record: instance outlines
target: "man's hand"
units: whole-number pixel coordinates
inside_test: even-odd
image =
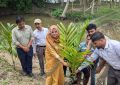
[[[30,48],[26,47],[21,48],[26,52],[30,51],[29,50],[29,49]]]
[[[37,53],[32,54],[34,55],[34,58],[37,58]]]
[[[99,66],[98,68],[97,66],[96,71],[97,74],[101,72],[101,68]]]
[[[91,40],[87,40],[87,46],[86,50],[90,50],[91,49],[92,41]]]
[[[106,62],[104,59],[100,58],[99,61],[99,65],[96,70],[96,73],[100,73],[100,72],[104,66],[105,66]]]

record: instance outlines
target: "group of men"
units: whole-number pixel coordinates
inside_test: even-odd
[[[86,50],[91,50],[91,48],[95,48],[94,49],[93,53],[86,58],[89,61],[93,62],[95,64],[91,66],[88,62],[83,62],[83,64],[79,67],[77,71],[76,71],[78,79],[76,80],[78,81],[77,84],[80,85],[79,81],[79,79],[80,81],[79,76],[82,71],[84,74],[84,76],[83,85],[87,85],[89,78],[90,74],[91,76],[91,81],[90,85],[104,85],[102,84],[107,85],[105,84],[110,85],[120,85],[120,61],[119,63],[120,59],[120,51],[119,53],[120,47],[120,42],[115,40],[112,40],[107,37],[97,30],[95,29],[97,28],[95,24],[89,24],[86,29],[87,31],[87,37],[91,37],[89,38],[87,38],[86,43],[87,41]],[[101,74],[100,75],[96,77],[95,75],[96,73],[100,73],[101,71]],[[107,83],[103,82],[106,80],[107,77]],[[89,68],[90,66],[90,70],[88,70]]]
[[[106,71],[101,74],[106,76],[103,77],[103,76],[96,80],[96,78],[95,74],[96,76],[96,70],[98,69],[96,69],[98,65],[100,59],[98,58],[96,58],[93,62],[92,60],[93,64],[93,65],[86,66],[84,67],[85,66],[82,67],[80,66],[77,71],[76,73],[77,75],[77,84],[80,85],[81,77],[81,73],[85,74],[84,75],[83,80],[83,85],[87,85],[90,77],[90,85],[96,85],[96,81],[98,82],[100,82],[98,81],[102,79],[102,83],[106,82],[106,80],[103,81],[103,79],[105,79],[107,75],[107,71],[108,67],[107,69],[105,65],[105,69],[104,67],[103,71]],[[97,27],[95,24],[89,24],[86,29],[87,33],[86,40],[85,42],[80,43],[80,50],[81,48],[80,52],[81,51],[89,50],[93,53],[96,48],[93,44],[91,40],[91,36],[95,33],[98,32]],[[87,59],[92,55],[87,55],[86,59]],[[105,38],[108,39],[108,37]],[[86,62],[85,64],[87,64]],[[101,82],[100,83],[101,85]]]
[[[12,30],[12,41],[13,43],[16,47],[17,52],[19,59],[21,63],[22,69],[23,70],[22,73],[24,75],[33,76],[32,69],[32,59],[34,54],[35,58],[37,56],[38,58],[41,70],[40,76],[41,75],[42,77],[45,73],[44,68],[44,57],[45,53],[46,41],[46,37],[48,30],[47,28],[43,27],[42,26],[42,21],[40,19],[36,19],[34,20],[35,28],[34,33],[33,31],[31,27],[32,26],[26,25],[25,26],[25,21],[23,17],[18,16],[17,18],[16,16],[16,22],[17,26]]]
[[[120,85],[120,51],[120,42],[118,41],[109,39],[105,37],[102,33],[98,31],[96,25],[94,24],[89,24],[86,29],[87,33],[87,38],[86,43],[87,41],[86,49],[89,50],[93,47],[94,51],[91,56],[90,56],[86,59],[95,63],[94,64],[90,69],[91,70],[85,69],[89,67],[89,64],[86,62],[84,62],[86,66],[81,66],[78,68],[77,75],[78,80],[77,78],[78,83],[76,84],[80,85],[79,83],[80,77],[79,77],[81,72],[85,73],[84,74],[84,79],[83,84],[86,85],[87,85],[89,78],[90,74],[91,76],[91,84],[89,85],[96,85],[96,78],[95,74],[100,72],[103,68],[104,67],[103,73],[104,77],[102,75],[103,80],[104,80],[106,76],[108,79],[107,85]],[[47,28],[43,27],[42,26],[42,21],[39,19],[35,19],[34,22],[35,28],[34,33],[30,25],[25,25],[25,21],[23,17],[18,16],[17,18],[16,16],[16,22],[17,26],[12,30],[12,39],[13,43],[16,47],[16,48],[20,62],[21,62],[22,70],[23,70],[22,73],[24,75],[33,76],[32,69],[32,60],[33,56],[38,57],[39,62],[41,71],[40,75],[42,76],[45,74],[44,67],[44,60],[46,43],[46,37],[48,30]],[[106,66],[110,68],[107,71],[108,68],[105,68]]]

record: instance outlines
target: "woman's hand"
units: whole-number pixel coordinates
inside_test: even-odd
[[[62,59],[62,57],[61,59],[59,55],[56,55],[56,57],[63,65],[68,67],[70,65],[66,62]]]
[[[81,71],[77,70],[75,72],[76,74]]]
[[[70,65],[66,62],[62,62],[63,65],[67,67]]]

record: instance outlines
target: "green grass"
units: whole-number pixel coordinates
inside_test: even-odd
[[[0,43],[0,51],[2,49],[2,45]]]
[[[104,15],[105,14],[111,13],[113,10],[114,9],[110,9],[110,8],[106,6],[103,6],[97,9],[99,10],[94,14],[99,17],[100,16]]]
[[[120,15],[119,17],[120,13],[120,8],[118,7],[111,8],[108,6],[102,6],[100,7],[96,10],[94,10],[94,14],[92,15],[90,14],[90,10],[85,13],[85,15],[83,15],[83,11],[78,12],[79,14],[78,14],[80,18],[79,19],[78,18],[79,22],[83,22],[87,19],[89,19],[93,21],[94,19],[94,23],[97,23],[95,24],[99,25],[109,22],[107,21],[116,20],[120,20]],[[76,16],[73,16],[73,18],[74,20]],[[77,12],[73,12],[73,13],[77,13]],[[69,14],[71,14],[70,12]]]
[[[35,15],[31,14],[26,14],[22,15],[25,19],[26,24],[30,25],[34,28],[33,29],[35,28],[34,21],[34,19],[39,18],[43,21],[42,22],[43,27],[48,27],[54,24],[60,24],[58,23],[62,22],[66,24],[68,24],[72,21],[68,20],[62,21],[56,18],[50,17],[51,16],[47,16],[40,14],[42,15],[38,14],[33,14]],[[12,23],[16,25],[15,21],[15,17],[18,15],[10,15],[8,16],[4,17],[6,16],[4,16],[0,18],[0,21],[4,24],[8,23]],[[1,27],[0,29],[1,31]]]
[[[93,19],[94,23],[96,23],[98,26],[103,24],[106,23],[116,20],[120,21],[120,8],[117,7],[112,9],[107,6],[103,6],[101,7],[100,7],[96,13],[94,15],[96,18]]]

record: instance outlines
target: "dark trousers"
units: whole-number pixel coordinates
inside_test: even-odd
[[[67,67],[65,66],[63,66],[64,74],[65,77],[66,75]]]
[[[45,47],[37,46],[36,50],[38,59],[39,61],[39,63],[41,70],[42,75],[44,72],[44,61],[45,51]]]
[[[78,72],[76,76],[77,76],[77,85],[82,85],[80,84],[81,80],[81,75],[82,71],[84,75],[83,81],[83,85],[87,85],[88,81],[89,81],[90,73],[90,67],[87,67],[85,68],[79,72]]]
[[[108,73],[108,81],[107,85],[120,85],[120,70],[116,70],[111,67],[110,66]]]
[[[29,52],[27,52],[27,53],[22,50],[24,49],[18,48],[17,47],[17,52],[21,65],[24,72],[28,74],[32,73],[32,61],[33,53],[33,49],[31,45]]]
[[[91,84],[89,85],[95,85],[96,77],[95,79],[97,65],[99,61],[99,57],[95,62],[93,66],[92,64],[91,73]]]
[[[63,66],[64,74],[65,77],[66,75],[67,67],[65,66]],[[67,62],[67,59],[64,58],[64,61]]]

